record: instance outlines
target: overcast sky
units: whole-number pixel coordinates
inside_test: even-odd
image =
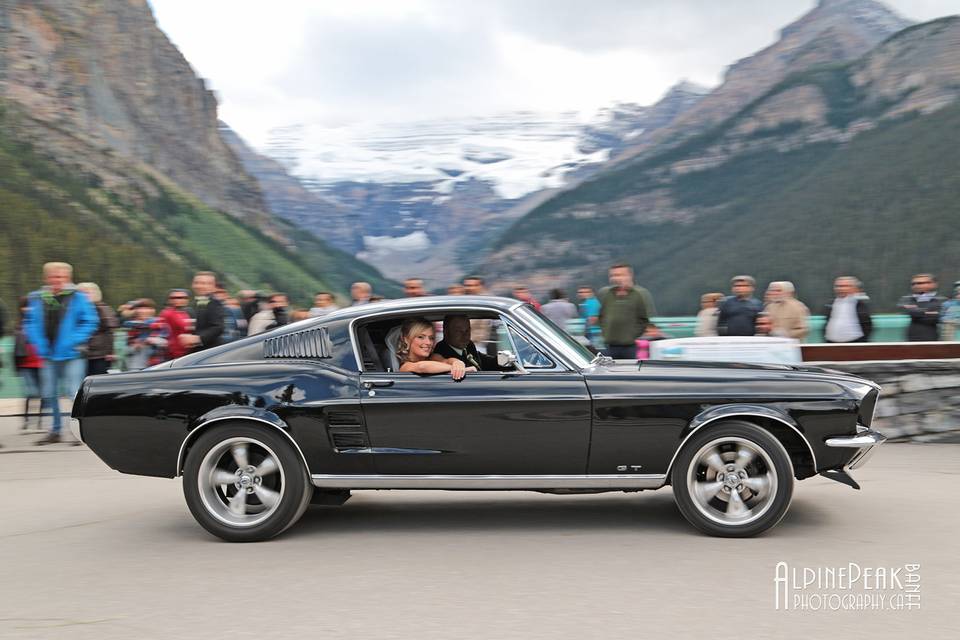
[[[432,0],[202,0],[149,0],[160,26],[220,97],[220,116],[257,148],[264,148],[271,128],[300,123],[330,126],[488,114],[504,110],[591,111],[616,101],[653,102],[680,78],[712,86],[720,81],[725,66],[773,42],[779,29],[814,6],[814,0]],[[890,0],[887,4],[910,19],[925,20],[958,12],[958,0]]]

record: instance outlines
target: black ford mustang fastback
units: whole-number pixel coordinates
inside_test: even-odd
[[[339,504],[357,489],[530,490],[555,493],[635,491],[671,486],[680,511],[698,529],[717,536],[751,536],[774,526],[788,510],[795,480],[821,474],[857,487],[846,471],[862,465],[883,436],[869,429],[880,387],[860,378],[813,368],[660,361],[624,362],[596,356],[528,305],[505,298],[456,296],[399,300],[353,307],[191,355],[146,370],[86,378],[73,405],[82,440],[112,468],[128,474],[182,478],[186,502],[197,521],[210,532],[229,541],[267,540],[295,523],[310,503]],[[500,371],[469,372],[463,379],[401,372],[388,334],[407,318],[417,316],[439,323],[447,314],[466,314],[495,341]]]

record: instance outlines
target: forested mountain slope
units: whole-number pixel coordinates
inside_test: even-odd
[[[949,282],[959,277],[957,223],[960,217],[960,174],[956,158],[960,135],[960,20],[954,16],[901,30],[855,63],[815,67],[789,77],[713,129],[661,153],[605,173],[541,205],[504,234],[485,264],[502,282],[522,273],[533,286],[603,281],[608,263],[625,258],[636,266],[638,281],[653,289],[663,313],[692,313],[700,292],[727,289],[729,277],[737,273],[754,273],[760,280],[791,279],[798,285],[802,297],[818,306],[829,297],[832,277],[849,272],[863,278],[879,309],[889,309],[906,289],[911,272],[930,270]]]

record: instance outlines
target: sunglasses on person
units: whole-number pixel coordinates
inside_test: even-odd
[[[169,297],[170,300],[183,299],[188,299],[189,296],[185,295],[173,295]]]
[[[914,281],[910,284],[913,286],[927,284],[929,284],[933,281],[927,280],[917,280],[919,281]]]

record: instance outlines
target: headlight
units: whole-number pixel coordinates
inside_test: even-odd
[[[848,381],[844,380],[841,384],[853,394],[854,394],[858,401],[858,423],[868,427],[872,425],[880,390],[878,386],[872,383]]]

